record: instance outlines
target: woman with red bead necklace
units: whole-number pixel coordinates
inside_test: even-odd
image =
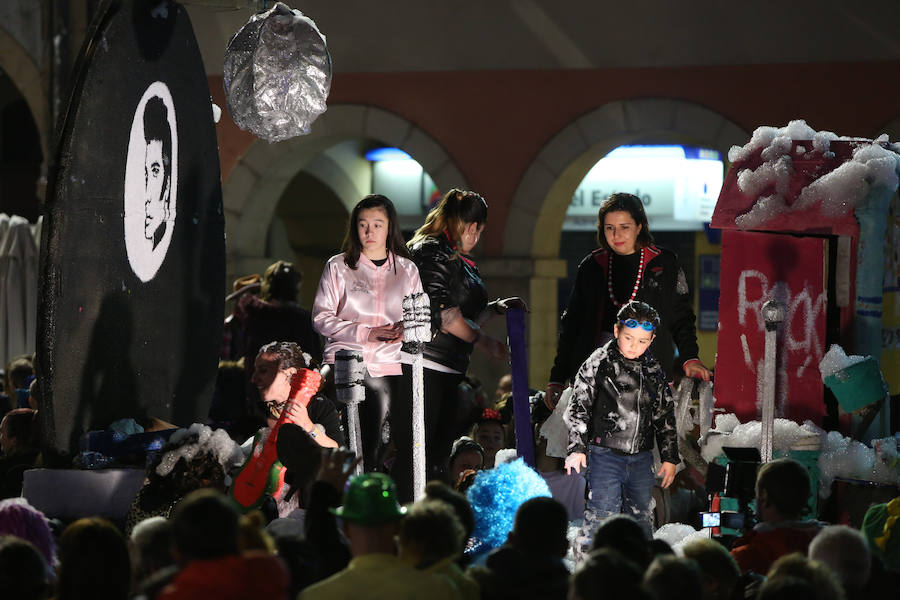
[[[699,360],[694,315],[687,281],[674,252],[654,245],[641,200],[632,194],[615,193],[605,201],[599,211],[597,240],[600,247],[585,258],[580,265],[568,305],[562,316],[557,351],[545,397],[548,407],[554,408],[567,381],[573,379],[579,367],[594,350],[612,338],[616,315],[620,307],[631,300],[645,301],[659,312],[661,323],[650,351],[662,364],[670,381],[673,377],[674,345],[678,348],[685,376],[709,380],[710,372]]]

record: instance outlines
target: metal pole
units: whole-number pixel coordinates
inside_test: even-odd
[[[529,466],[534,467],[535,463],[534,444],[528,393],[528,377],[525,332],[525,314],[523,310],[510,308],[506,313],[507,331],[507,336],[510,352],[514,417],[517,453]]]
[[[424,293],[414,293],[404,297],[403,302],[404,344],[402,349],[413,356],[412,371],[412,415],[413,437],[413,483],[414,499],[419,500],[423,497],[426,480],[426,466],[424,408],[423,349],[425,343],[431,340],[431,317],[429,297]]]
[[[760,451],[762,463],[770,462],[773,458],[776,376],[777,350],[776,346],[778,325],[783,321],[785,312],[783,305],[775,300],[769,300],[763,306],[763,315],[765,322],[765,345],[761,428]]]
[[[337,400],[346,403],[347,409],[348,436],[350,449],[358,458],[363,456],[361,433],[358,410],[358,404],[365,400],[365,388],[363,384],[365,375],[365,367],[361,353],[345,350],[340,350],[335,353],[335,384]],[[363,460],[356,465],[355,474],[362,473]]]

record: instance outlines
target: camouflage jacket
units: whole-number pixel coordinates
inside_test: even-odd
[[[673,397],[664,372],[658,361],[647,351],[637,360],[628,360],[620,353],[615,338],[593,352],[580,368],[576,376],[573,395],[564,417],[569,430],[567,453],[586,452],[589,445],[594,444],[629,454],[652,450],[655,437],[662,461],[676,464],[680,461],[677,444]]]

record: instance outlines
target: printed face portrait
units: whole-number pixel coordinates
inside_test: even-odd
[[[148,87],[136,108],[129,143],[125,182],[125,239],[129,262],[136,275],[144,282],[151,280],[164,261],[173,232],[176,217],[177,165],[177,131],[175,119],[175,109],[168,87],[158,80]]]
[[[144,237],[152,242],[153,250],[158,246],[167,225],[169,202],[169,184],[171,169],[171,133],[167,118],[168,109],[160,97],[154,96],[147,101],[143,115],[145,144],[144,163],[145,186],[144,195],[145,216],[144,221]]]

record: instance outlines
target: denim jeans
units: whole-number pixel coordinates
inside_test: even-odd
[[[585,511],[586,534],[591,538],[602,520],[610,516],[621,513],[634,517],[645,529],[649,536],[652,531],[650,505],[652,489],[655,483],[652,451],[646,451],[631,455],[617,454],[608,448],[591,445],[588,457],[588,481],[590,492]]]

